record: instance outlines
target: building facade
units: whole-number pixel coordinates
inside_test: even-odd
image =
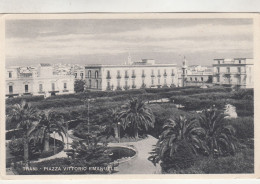
[[[134,63],[128,61],[125,65],[87,65],[85,68],[86,81],[86,85],[87,89],[94,90],[103,90],[101,91],[110,90],[123,90],[143,88],[156,88],[176,86],[178,81],[177,69],[175,64],[155,64],[154,60],[150,59],[144,59],[140,62],[132,62]]]
[[[74,72],[75,79],[80,80],[85,80],[85,68],[83,66],[75,65],[73,69],[73,74]]]
[[[53,67],[49,64],[41,64],[36,67],[11,67],[6,69],[6,96],[9,97],[13,96],[32,95],[43,95],[47,97],[51,95],[60,94],[67,94],[74,93],[74,75],[56,75],[53,71]]]
[[[206,83],[208,84],[212,84],[212,82],[213,72],[211,67],[196,65],[194,65],[188,66],[185,57],[181,68],[179,68],[178,73],[178,78],[179,80],[178,85],[179,87],[190,86],[202,86]]]
[[[214,59],[213,68],[214,72],[213,79],[213,84],[219,85],[223,85],[238,86],[242,88],[253,88],[254,86],[254,63],[253,59],[249,58],[235,58],[233,59]]]

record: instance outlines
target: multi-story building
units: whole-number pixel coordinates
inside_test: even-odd
[[[212,74],[213,76],[212,68],[206,66],[194,65],[188,66],[185,57],[181,68],[179,68],[178,73],[179,78],[178,76],[179,81],[178,86],[201,86],[205,84],[206,83],[212,83]]]
[[[86,85],[88,89],[95,90],[125,90],[139,88],[156,88],[176,86],[178,81],[177,69],[175,64],[155,64],[155,61],[152,59],[144,59],[139,62],[131,62],[129,58],[128,61],[125,65],[88,65],[85,67],[86,81]]]
[[[43,95],[48,96],[58,94],[65,94],[74,93],[74,75],[56,75],[53,70],[53,67],[49,64],[41,64],[36,67],[10,67],[6,69],[6,96],[10,96],[33,95]]]
[[[253,59],[249,58],[235,58],[233,59],[214,59],[213,68],[214,72],[213,79],[213,83],[217,85],[223,85],[238,86],[242,88],[253,88],[254,86],[254,66]]]
[[[85,80],[85,71],[84,67],[76,66],[74,66],[74,73],[75,79],[81,80]]]

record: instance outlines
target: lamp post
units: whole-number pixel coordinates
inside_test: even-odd
[[[56,154],[55,139],[55,134],[56,132],[55,131],[53,132],[54,136],[54,154]]]
[[[118,132],[119,142],[120,144],[120,122],[118,122]]]

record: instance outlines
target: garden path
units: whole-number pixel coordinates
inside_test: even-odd
[[[137,151],[138,152],[136,157],[128,162],[120,163],[118,167],[118,172],[115,174],[159,174],[161,173],[161,169],[159,164],[158,163],[155,167],[152,162],[148,160],[149,154],[152,150],[154,145],[156,145],[157,141],[157,139],[150,135],[148,135],[148,138],[135,142],[114,143],[109,143],[109,146],[127,146],[127,147],[131,146],[131,145],[135,147]]]
[[[158,163],[155,167],[152,162],[148,160],[148,156],[149,157],[154,145],[156,145],[157,141],[157,139],[150,135],[147,135],[149,136],[145,139],[135,142],[112,143],[107,144],[110,146],[122,146],[126,147],[133,146],[137,151],[137,156],[131,160],[123,163],[120,163],[118,167],[118,172],[115,174],[160,174],[161,172],[161,168],[159,164]],[[57,158],[62,158],[67,157],[66,151],[65,153],[64,150],[57,154],[50,157],[40,159],[33,162],[40,162]],[[70,136],[68,138],[69,148],[70,150],[70,142],[71,144],[73,140]],[[61,137],[56,137],[56,139],[61,140]],[[65,147],[66,149],[66,144]]]

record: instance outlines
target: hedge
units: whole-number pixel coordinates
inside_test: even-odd
[[[42,95],[38,96],[25,96],[21,97],[11,98],[6,99],[6,104],[9,105],[13,105],[19,103],[21,103],[22,100],[25,100],[27,102],[38,102],[44,100],[44,96]]]

